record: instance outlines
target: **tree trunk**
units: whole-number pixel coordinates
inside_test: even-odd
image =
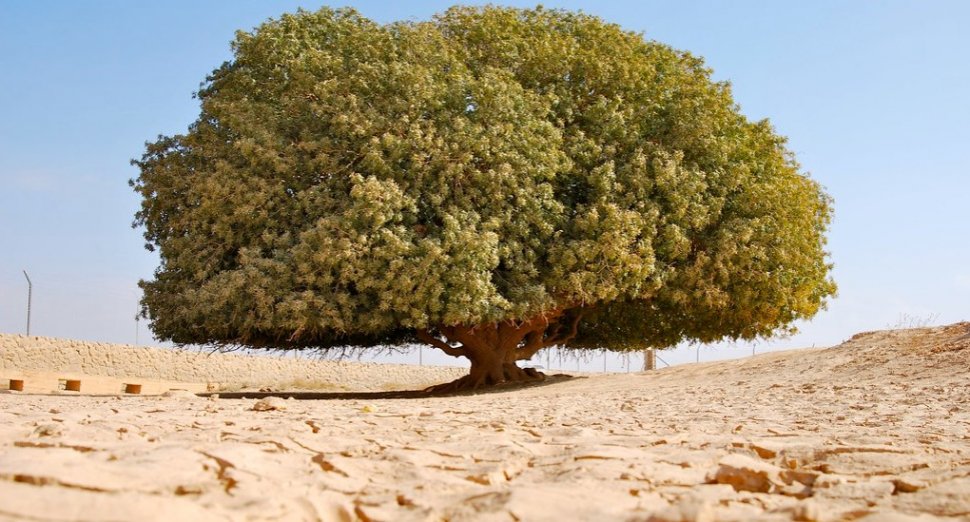
[[[559,344],[564,344],[575,336],[581,314],[573,313],[571,331],[561,334],[562,326],[560,322],[566,312],[562,310],[557,310],[523,322],[513,321],[469,326],[438,326],[436,330],[445,340],[426,330],[418,330],[417,335],[418,339],[442,350],[449,355],[468,358],[472,363],[469,374],[455,381],[431,387],[428,391],[442,393],[469,390],[509,383],[543,380],[545,375],[532,368],[519,368],[515,362],[532,358],[540,349]]]
[[[490,353],[483,353],[470,357],[471,365],[470,371],[459,389],[473,389],[507,383],[544,379],[544,375],[533,369],[522,369],[517,366],[514,352],[510,350],[503,352],[499,347]]]

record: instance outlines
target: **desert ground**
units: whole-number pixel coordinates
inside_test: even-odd
[[[970,322],[943,327],[863,333],[836,347],[775,352],[732,361],[686,365],[644,373],[553,378],[540,386],[450,397],[393,399],[362,395],[352,399],[298,400],[281,397],[235,399],[194,395],[192,386],[221,390],[313,383],[317,389],[374,391],[422,387],[430,381],[452,379],[460,370],[345,364],[316,370],[307,363],[244,363],[195,363],[130,347],[85,347],[82,343],[15,336],[0,337],[0,377],[54,379],[68,371],[82,383],[99,378],[110,393],[51,391],[0,391],[0,520],[431,520],[640,520],[644,521],[779,520],[970,520]],[[136,378],[178,390],[158,395],[121,394],[115,388]],[[39,359],[33,351],[39,343],[54,356]]]

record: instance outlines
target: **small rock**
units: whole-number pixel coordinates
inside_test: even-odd
[[[784,485],[779,476],[780,468],[770,464],[739,454],[731,454],[721,459],[717,471],[708,480],[713,483],[730,485],[737,491],[745,491],[765,493],[772,492],[777,486]]]
[[[960,477],[930,485],[919,491],[904,495],[898,495],[892,504],[902,511],[919,512],[926,512],[941,517],[965,517],[970,511],[970,497],[967,493],[970,489],[970,477]]]
[[[285,410],[288,406],[286,400],[279,397],[266,397],[259,400],[253,405],[252,409],[255,411],[262,411]]]
[[[765,459],[774,459],[777,455],[777,451],[771,448],[767,447],[763,445],[755,444],[751,444],[751,448],[760,458]]]
[[[891,480],[894,486],[893,494],[904,493],[912,493],[920,490],[926,487],[926,483],[924,481],[899,477]]]
[[[199,397],[195,394],[186,390],[174,390],[169,390],[161,394],[161,396],[167,398],[190,399],[195,399]]]
[[[63,429],[61,425],[57,424],[45,424],[39,426],[34,430],[33,435],[40,437],[56,437],[62,435]]]

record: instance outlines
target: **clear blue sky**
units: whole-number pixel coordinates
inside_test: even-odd
[[[856,332],[896,325],[901,321],[946,323],[970,319],[970,128],[970,1],[672,1],[664,2],[545,2],[545,6],[580,9],[705,58],[718,79],[730,80],[743,112],[752,118],[769,117],[805,167],[834,196],[836,212],[829,243],[840,295],[794,338],[758,344],[759,350],[838,343]],[[27,269],[34,282],[32,334],[114,342],[134,341],[138,278],[150,277],[158,258],[143,249],[140,233],[129,226],[139,202],[126,182],[137,173],[128,160],[140,156],[146,139],[183,131],[198,113],[192,94],[209,71],[230,58],[229,43],[236,29],[250,29],[266,19],[302,7],[316,10],[318,2],[229,0],[148,2],[0,0],[0,332],[24,332],[27,285],[20,270]],[[351,3],[366,16],[381,22],[405,19],[425,19],[451,2],[370,2]],[[743,356],[751,347],[724,346],[701,349],[701,359]],[[695,359],[692,348],[661,355],[672,362]],[[151,342],[143,323],[139,341]]]

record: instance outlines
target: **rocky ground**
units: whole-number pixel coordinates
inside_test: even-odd
[[[0,519],[19,520],[753,520],[970,520],[970,322],[945,327],[861,334],[835,348],[770,353],[741,360],[680,366],[651,373],[581,377],[520,390],[455,397],[408,399],[299,400],[200,398],[182,391],[159,397],[0,394]]]

